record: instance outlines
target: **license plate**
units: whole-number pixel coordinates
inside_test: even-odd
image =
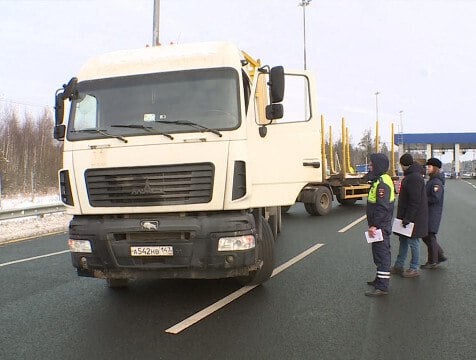
[[[171,246],[131,246],[130,250],[131,256],[173,256],[173,247]]]

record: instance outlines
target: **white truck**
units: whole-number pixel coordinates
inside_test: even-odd
[[[284,72],[283,67],[267,67],[230,43],[219,42],[149,47],[106,54],[89,60],[74,78],[56,92],[54,138],[64,141],[63,167],[59,172],[61,198],[72,218],[69,229],[69,244],[73,264],[79,275],[106,279],[110,287],[126,286],[129,280],[141,278],[215,278],[234,277],[245,284],[259,284],[270,278],[274,267],[274,241],[281,227],[281,207],[290,205],[300,199],[317,214],[322,207],[321,195],[332,198],[332,187],[322,179],[321,158],[321,135],[312,75],[306,71]],[[69,117],[63,115],[69,107]]]

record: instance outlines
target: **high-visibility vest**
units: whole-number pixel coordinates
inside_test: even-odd
[[[388,174],[383,174],[378,180],[373,183],[369,191],[367,201],[371,203],[376,203],[377,201],[377,189],[380,182],[382,181],[389,187],[390,191],[390,197],[389,201],[394,203],[395,199],[395,195],[394,186],[393,182],[391,178]]]

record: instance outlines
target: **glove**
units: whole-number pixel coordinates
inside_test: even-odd
[[[405,229],[406,227],[410,222],[408,220],[404,219],[402,221],[402,225]]]

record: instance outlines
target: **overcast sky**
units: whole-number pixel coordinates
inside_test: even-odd
[[[345,117],[354,143],[359,141],[365,129],[375,130],[377,99],[382,141],[390,142],[390,123],[395,123],[395,132],[401,131],[399,111],[402,111],[403,132],[411,133],[430,132],[476,132],[474,109],[476,105],[476,0],[313,0],[306,8],[307,66],[317,78],[318,112],[325,115],[327,124],[340,129],[341,117]],[[55,90],[75,75],[86,59],[100,53],[130,48],[139,48],[152,43],[153,13],[153,0],[0,0],[0,106],[28,104],[30,111],[38,111],[47,106],[52,107]],[[160,40],[162,44],[222,40],[232,41],[253,56],[272,66],[281,64],[286,68],[303,68],[303,10],[297,0],[161,0],[160,25]]]

